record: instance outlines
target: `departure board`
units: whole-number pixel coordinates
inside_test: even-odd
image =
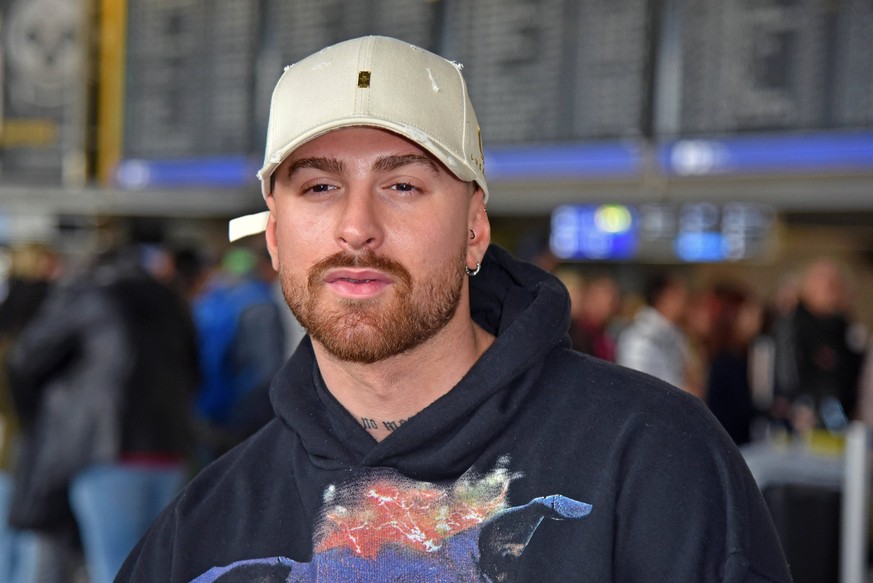
[[[86,67],[90,29],[84,15],[88,13],[83,0],[0,0],[0,126],[0,178],[6,183],[79,186],[86,181],[85,135],[87,106]]]
[[[778,135],[873,127],[873,2],[867,0],[664,0],[658,3],[636,0],[128,0],[123,155],[124,159],[185,160],[223,156],[258,158],[265,135],[271,92],[284,67],[336,42],[368,34],[390,35],[433,51],[461,64],[487,146],[539,146],[635,140],[653,126],[656,140],[730,137],[745,133]],[[24,4],[25,0],[0,0],[0,4]],[[82,0],[32,0],[36,2],[73,2]]]
[[[264,50],[277,52],[287,66],[325,47],[340,41],[371,34],[393,36],[430,49],[430,36],[434,26],[432,3],[415,0],[268,0],[266,9],[269,16],[265,24],[269,40]]]
[[[271,93],[284,68],[325,47],[341,41],[368,35],[381,35],[390,36],[439,53],[438,47],[434,46],[434,33],[439,27],[440,3],[417,0],[265,0],[264,7],[269,17],[265,19],[259,54],[259,68],[257,84],[257,124],[260,135],[265,135]]]
[[[612,138],[638,134],[640,129],[645,97],[645,63],[648,49],[646,45],[647,9],[649,3],[644,0],[587,0],[568,4],[579,6],[575,21],[569,23],[572,55],[569,69],[564,75],[565,83],[572,83],[573,101],[571,113],[573,122],[572,139]]]
[[[837,127],[873,127],[873,3],[868,0],[841,0],[834,44],[837,52],[834,61],[835,78],[833,84],[835,95],[833,101],[833,125]]]
[[[254,77],[259,15],[257,0],[129,0],[125,103],[124,156],[128,158],[170,158],[251,152],[253,145],[253,111]]]
[[[679,132],[685,134],[745,131],[771,131],[820,128],[828,125],[830,26],[833,16],[830,3],[819,0],[763,0],[751,2],[712,0],[673,3],[674,13],[667,13],[666,18],[677,18],[681,24],[681,119]]]
[[[770,252],[774,243],[775,210],[767,205],[751,203],[731,203],[689,202],[684,204],[656,203],[628,206],[616,204],[596,204],[563,205],[552,212],[550,247],[556,257],[566,260],[611,260],[707,262],[736,261],[763,258]]]
[[[611,2],[604,0],[457,0],[448,2],[444,55],[462,64],[486,144],[536,143],[627,136],[638,132],[644,92],[643,68],[645,49],[646,2],[642,0]]]

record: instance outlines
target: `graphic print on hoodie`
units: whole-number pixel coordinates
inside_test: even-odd
[[[508,459],[503,458],[494,470],[482,476],[470,471],[453,484],[445,486],[411,480],[390,469],[374,470],[363,480],[339,486],[331,485],[324,491],[324,504],[313,544],[313,561],[305,563],[282,557],[245,560],[208,570],[190,583],[228,583],[235,581],[293,582],[318,581],[343,582],[422,581],[511,582],[513,562],[523,553],[542,520],[579,520],[591,513],[591,505],[559,495],[539,497],[522,506],[508,507],[506,501],[510,481],[519,476],[506,470]]]

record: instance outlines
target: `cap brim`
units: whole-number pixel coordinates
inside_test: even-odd
[[[265,232],[268,221],[270,215],[270,211],[263,211],[258,213],[247,215],[233,219],[229,222],[228,231],[228,236],[230,243],[245,237]]]

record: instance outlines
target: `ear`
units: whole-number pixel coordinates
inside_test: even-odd
[[[275,202],[272,193],[265,198],[270,212],[265,231],[265,236],[267,249],[270,255],[273,268],[278,272],[279,268],[278,238],[277,231],[277,224],[275,208]]]
[[[472,235],[467,242],[467,265],[472,268],[483,259],[491,240],[490,222],[488,218],[484,201],[484,192],[477,186],[471,198],[468,214],[468,230],[472,231]]]

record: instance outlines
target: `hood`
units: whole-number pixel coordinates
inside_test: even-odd
[[[469,469],[496,435],[503,430],[536,385],[547,354],[557,346],[569,347],[570,301],[566,289],[558,279],[533,265],[518,261],[502,248],[492,245],[485,256],[480,273],[469,281],[473,320],[496,336],[496,340],[456,387],[406,422],[378,444],[336,401],[324,387],[308,336],[272,383],[271,392],[273,407],[281,421],[298,436],[311,461],[324,469],[356,466],[391,467],[411,478],[422,481],[437,481],[456,478]]]

